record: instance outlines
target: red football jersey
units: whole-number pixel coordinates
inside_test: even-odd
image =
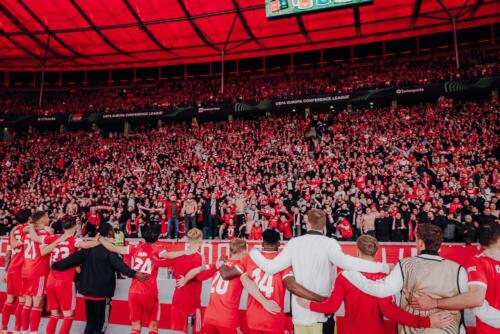
[[[47,276],[49,272],[50,262],[50,258],[49,254],[42,256],[40,250],[41,246],[45,245],[45,242],[41,244],[32,240],[29,234],[25,234],[23,238],[24,260],[21,275],[26,278],[35,277]],[[50,236],[49,232],[45,230],[37,230],[36,234],[44,239],[48,236]]]
[[[283,281],[287,276],[293,276],[291,268],[286,269],[283,271],[270,276],[259,268],[248,255],[241,261],[246,270],[246,274],[257,284],[262,295],[266,298],[274,301],[280,306],[282,310],[279,314],[273,315],[265,310],[259,302],[255,300],[252,296],[248,295],[247,312],[246,310],[248,328],[254,330],[270,332],[283,333],[285,329],[284,301],[286,290]],[[262,253],[266,259],[274,259],[280,252],[269,252],[263,251]]]
[[[79,240],[72,236],[64,241],[59,243],[52,251],[50,255],[50,263],[54,263],[62,260],[66,258],[70,255],[75,253],[77,249],[77,245]],[[68,281],[73,281],[75,277],[75,268],[71,268],[63,271],[51,270],[49,274],[49,280]],[[61,235],[50,235],[44,238],[44,243],[48,245],[59,239]]]
[[[467,271],[469,284],[477,284],[483,286],[487,289],[485,298],[491,306],[497,309],[500,309],[500,262],[481,254],[476,256],[472,259]],[[491,334],[498,333],[498,330],[488,325],[483,323],[476,317],[476,330],[477,334]]]
[[[197,279],[193,279],[184,286],[182,287],[176,287],[173,295],[172,306],[187,312],[194,312],[198,308],[200,308],[201,301],[200,299],[202,287],[202,281]],[[174,279],[178,280],[181,276],[185,276],[190,270],[199,267],[203,265],[203,259],[201,254],[195,253],[196,254],[187,255],[174,259],[168,261],[169,266],[173,269]]]
[[[142,282],[134,278],[130,286],[129,293],[144,294],[152,294],[157,295],[158,293],[157,279],[158,273],[158,269],[161,264],[158,255],[161,250],[157,247],[148,243],[142,243],[142,242],[136,245],[128,245],[128,253],[131,257],[131,268],[137,272],[140,272],[150,276],[147,282]]]
[[[231,280],[224,280],[221,276],[219,272],[217,272],[212,280],[210,295],[210,300],[205,312],[204,322],[211,325],[229,328],[239,328],[239,322],[238,313],[241,295],[243,290],[243,286],[240,279],[236,278]],[[229,259],[224,263],[229,267],[235,267],[242,275],[244,272],[239,261]]]
[[[24,261],[23,244],[19,245],[18,247],[12,248],[10,244],[10,237],[9,239],[9,245],[8,247],[11,251],[11,258],[8,270],[9,273],[16,271],[16,272],[20,271],[23,265]],[[18,241],[22,243],[24,238],[24,233],[23,231],[27,224],[23,224],[16,227],[12,232],[14,238]]]

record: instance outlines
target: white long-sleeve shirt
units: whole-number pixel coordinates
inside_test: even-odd
[[[390,274],[383,279],[376,281],[370,280],[363,276],[361,273],[353,271],[345,271],[341,274],[352,283],[352,284],[365,293],[380,298],[396,295],[403,289],[403,274],[399,265],[396,265]],[[473,313],[483,322],[495,328],[500,328],[500,311],[494,308],[485,301],[482,306],[472,309]],[[468,290],[468,283],[467,272],[462,266],[459,272],[458,283],[460,291],[467,292]],[[423,254],[419,257],[442,260],[444,258],[434,255]]]
[[[250,253],[252,260],[263,270],[269,274],[273,274],[281,271],[291,266],[293,270],[297,282],[306,288],[322,296],[327,296],[331,293],[335,272],[335,266],[348,270],[356,270],[373,273],[380,272],[388,272],[389,268],[386,264],[367,261],[344,254],[338,242],[337,241],[318,234],[309,234],[290,240],[280,254],[275,258],[271,260],[266,259],[260,252],[254,249]],[[322,314],[310,311],[299,306],[296,301],[295,295],[292,299],[293,320],[294,324],[310,324],[326,321],[326,317]]]

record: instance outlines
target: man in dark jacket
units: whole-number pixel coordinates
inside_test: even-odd
[[[84,334],[100,334],[104,332],[104,328],[106,310],[111,304],[111,299],[114,295],[116,284],[116,271],[130,278],[134,277],[142,281],[146,281],[147,277],[142,273],[136,272],[126,265],[118,255],[109,251],[101,245],[94,248],[81,250],[58,262],[52,264],[52,269],[62,271],[77,266],[81,266],[81,271],[77,285],[78,291],[85,299],[87,324],[85,329]],[[114,233],[113,228],[107,223],[102,223],[99,228],[99,232],[101,236],[113,237]]]

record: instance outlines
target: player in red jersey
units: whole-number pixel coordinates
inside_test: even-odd
[[[16,225],[9,234],[9,243],[5,260],[5,275],[3,279],[7,286],[7,294],[5,302],[2,309],[2,322],[0,330],[0,333],[6,333],[10,317],[14,310],[14,304],[17,298],[18,303],[15,312],[15,317],[16,321],[14,331],[19,333],[21,325],[21,316],[24,305],[24,297],[22,291],[22,282],[21,271],[24,260],[23,247],[22,240],[25,228],[31,216],[31,211],[26,209],[19,212],[15,217],[15,223]]]
[[[243,285],[249,292],[246,315],[249,334],[283,334],[285,331],[285,324],[284,301],[286,289],[297,296],[316,301],[323,301],[325,298],[314,293],[306,289],[297,283],[290,268],[270,276],[259,268],[247,254],[241,262],[247,271],[241,277]],[[262,254],[269,259],[273,259],[279,254],[280,238],[280,234],[274,230],[269,229],[263,232]],[[220,268],[221,273],[227,270],[226,265]],[[279,311],[274,312],[273,305],[279,306]],[[273,301],[271,305],[265,303],[268,301]],[[256,288],[259,294],[252,290]]]
[[[210,300],[205,312],[204,319],[204,328],[206,334],[238,334],[239,322],[238,312],[243,285],[239,279],[228,280],[224,280],[220,272],[216,272],[211,284]],[[240,261],[246,253],[246,242],[241,239],[234,239],[230,245],[231,257],[225,261],[225,265],[229,267],[233,267],[238,271],[240,275],[245,272],[241,265]]]
[[[208,274],[202,273],[194,279],[190,281],[185,285],[176,287],[173,297],[171,311],[171,317],[173,329],[186,332],[187,326],[187,320],[189,315],[195,315],[196,319],[196,328],[199,332],[201,328],[201,299],[202,282]],[[180,279],[193,269],[202,266],[204,261],[202,256],[199,251],[203,243],[203,234],[200,229],[193,228],[187,232],[187,254],[178,258],[167,261],[169,266],[173,271],[173,275],[176,280]],[[159,254],[162,259],[166,256],[167,252],[163,252]]]
[[[108,240],[99,236],[99,242],[110,251],[119,254],[131,256],[131,266],[134,271],[143,273],[149,276],[148,280],[144,282],[134,278],[130,286],[128,299],[129,305],[130,319],[132,327],[131,334],[140,334],[143,322],[149,329],[149,334],[158,334],[158,322],[160,319],[160,307],[158,295],[157,277],[159,267],[163,267],[168,266],[168,260],[160,260],[159,255],[161,252],[164,257],[172,258],[184,255],[186,252],[171,252],[166,255],[157,243],[161,232],[159,228],[149,227],[144,232],[143,237],[145,242],[141,242],[136,245],[132,245],[121,247],[114,245]]]
[[[450,298],[437,299],[433,299],[426,295],[421,296],[412,300],[412,307],[424,309],[437,308],[451,310],[458,310],[466,308],[474,308],[473,311],[476,315],[476,334],[498,334],[500,331],[500,224],[496,223],[483,223],[478,230],[478,241],[485,248],[483,252],[472,259],[467,270],[469,291]]]
[[[33,226],[27,227],[27,229],[35,228],[34,233],[25,233],[23,237],[23,247],[24,261],[21,272],[23,284],[23,291],[25,298],[25,303],[21,317],[21,330],[25,332],[29,330],[33,333],[38,332],[39,325],[41,317],[43,297],[45,293],[45,287],[49,271],[50,259],[49,254],[51,250],[43,241],[45,237],[50,235],[46,228],[49,222],[48,214],[44,211],[37,211],[32,216],[32,222]],[[33,234],[40,238],[41,244],[32,238]],[[57,239],[55,242],[61,241]]]
[[[51,313],[46,329],[46,334],[55,334],[57,325],[61,310],[64,318],[58,334],[69,334],[73,320],[73,315],[76,305],[76,288],[74,283],[76,270],[74,267],[63,271],[50,270],[47,281],[46,291],[47,299],[47,303],[46,307]],[[98,241],[85,241],[75,238],[75,234],[77,229],[76,220],[74,217],[65,217],[62,222],[62,226],[64,231],[64,235],[50,235],[39,241],[49,245],[44,251],[51,250],[50,262],[53,263],[60,261],[75,253],[78,248],[90,248],[98,245]]]

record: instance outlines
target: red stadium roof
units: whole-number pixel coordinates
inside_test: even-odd
[[[6,69],[39,69],[47,51],[46,67],[52,69],[70,69],[145,66],[213,61],[220,60],[222,49],[226,59],[241,58],[373,42],[452,30],[451,16],[457,17],[457,29],[465,28],[499,22],[500,6],[498,0],[375,0],[373,5],[268,21],[265,15],[264,0],[52,0],[48,1],[32,0],[8,0],[0,2],[0,67]]]

